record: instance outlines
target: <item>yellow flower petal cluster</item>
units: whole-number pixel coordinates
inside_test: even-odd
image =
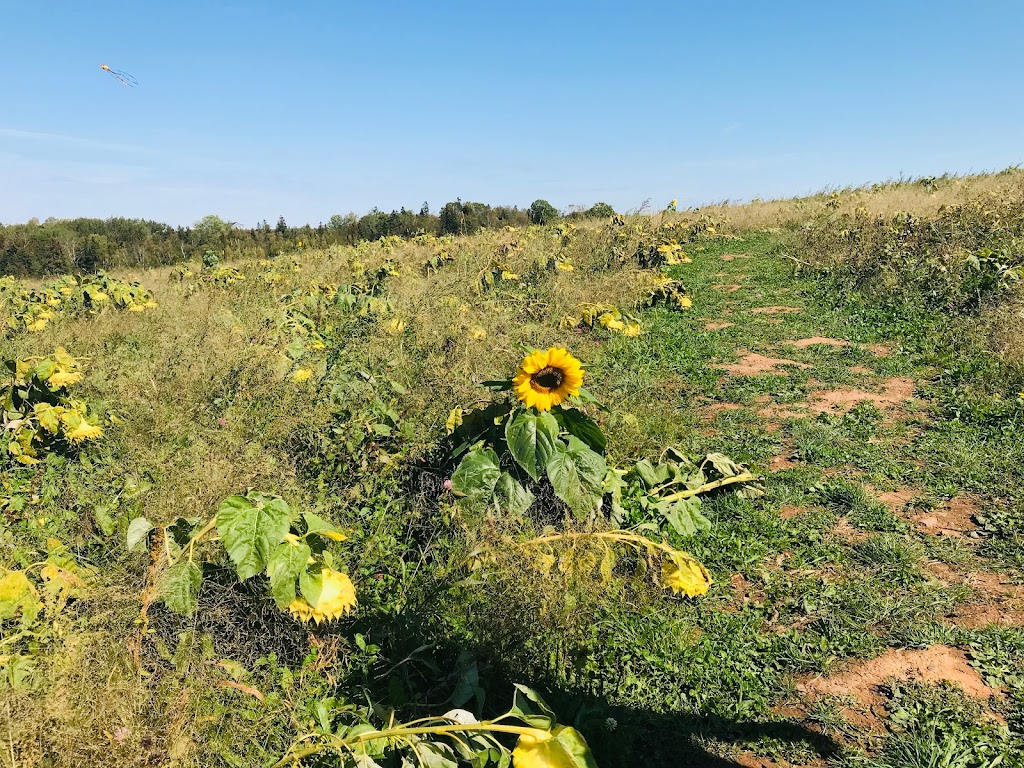
[[[291,380],[295,383],[302,383],[308,381],[313,375],[313,371],[308,368],[299,368],[292,373]]]
[[[666,555],[662,563],[662,585],[678,594],[682,593],[690,597],[700,596],[707,592],[712,582],[712,578],[704,566],[693,558],[685,553],[679,551]]]
[[[513,768],[577,768],[581,763],[588,766],[593,764],[589,749],[583,737],[571,727],[556,725],[551,732],[537,731],[533,733],[524,733],[520,736],[512,753]]]
[[[353,609],[357,602],[354,586],[348,575],[325,567],[321,570],[322,580],[322,590],[315,606],[302,597],[298,597],[289,604],[289,610],[294,617],[305,623],[314,621],[318,624],[339,618]]]
[[[541,411],[546,411],[559,404],[571,396],[578,395],[582,384],[585,371],[581,368],[581,362],[564,348],[552,347],[545,351],[535,351],[525,357],[513,379],[513,387],[518,399],[528,407],[533,407]]]

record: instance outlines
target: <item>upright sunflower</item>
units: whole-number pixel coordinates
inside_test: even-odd
[[[585,372],[581,366],[581,362],[563,348],[552,347],[545,351],[536,351],[526,356],[520,365],[513,381],[514,389],[519,400],[529,407],[533,407],[541,411],[546,411],[559,404],[571,396],[579,394]]]

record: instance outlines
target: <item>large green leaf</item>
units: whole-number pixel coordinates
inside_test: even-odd
[[[223,501],[217,513],[217,526],[220,536],[241,580],[245,580],[261,572],[266,568],[271,553],[288,533],[292,518],[289,507],[283,499],[251,493],[249,497],[231,496]]]
[[[554,764],[561,765],[571,765],[575,768],[597,768],[597,764],[583,736],[573,728],[567,726],[554,728],[554,747],[563,752],[565,759],[555,758]]]
[[[197,600],[202,581],[202,570],[199,564],[187,559],[182,559],[170,567],[164,572],[160,587],[160,596],[169,609],[177,613],[187,616],[193,615],[197,608]]]
[[[710,522],[700,511],[701,501],[698,497],[694,496],[670,502],[660,501],[655,506],[678,534],[685,536],[691,536],[701,530],[708,530],[712,527]]]
[[[534,501],[534,494],[509,474],[503,472],[499,477],[494,487],[493,496],[494,503],[500,511],[506,512],[516,515],[526,512]]]
[[[153,524],[145,517],[137,517],[130,521],[127,532],[127,546],[128,550],[134,552],[145,551],[146,549],[149,532],[154,528]]]
[[[498,458],[493,450],[486,448],[476,448],[467,453],[461,461],[452,478],[452,490],[458,494],[473,498],[489,498],[493,493],[495,485],[502,472],[500,468]]]
[[[321,568],[312,572],[308,570],[301,570],[299,577],[299,587],[302,595],[310,605],[314,606],[318,605],[323,586],[323,578]]]
[[[565,431],[579,438],[590,446],[595,451],[603,454],[607,445],[606,437],[598,424],[580,410],[573,408],[560,408],[553,413],[558,422]]]
[[[296,581],[300,573],[305,566],[311,554],[310,546],[304,541],[300,541],[294,545],[288,542],[281,543],[271,554],[267,568],[271,592],[278,607],[286,609],[296,596]]]
[[[536,691],[526,686],[519,684],[515,684],[513,703],[510,713],[532,727],[547,731],[551,730],[555,724],[555,715],[551,709]]]
[[[506,423],[505,436],[510,451],[517,462],[535,481],[540,480],[544,470],[559,444],[559,424],[555,417],[547,412],[537,413],[531,410],[523,410]]]
[[[569,436],[568,446],[560,447],[548,462],[546,469],[556,495],[570,507],[577,516],[586,516],[598,510],[604,493],[604,480],[607,468],[604,458],[589,448],[585,443],[575,436]]]

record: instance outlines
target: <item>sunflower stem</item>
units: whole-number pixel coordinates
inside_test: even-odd
[[[282,767],[290,760],[294,765],[301,759],[331,748],[338,749],[346,748],[351,749],[355,745],[378,739],[401,738],[412,735],[432,734],[445,736],[468,732],[494,732],[524,735],[546,735],[548,731],[527,726],[502,725],[493,720],[484,722],[464,724],[456,723],[434,726],[407,727],[403,726],[367,732],[348,738],[331,737],[329,742],[291,750],[275,764],[274,768]]]

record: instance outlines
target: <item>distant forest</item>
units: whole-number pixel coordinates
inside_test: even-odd
[[[361,217],[354,214],[332,216],[328,223],[290,227],[282,216],[273,226],[265,221],[251,229],[209,215],[190,227],[176,227],[153,221],[123,218],[99,219],[48,219],[40,224],[36,219],[24,224],[0,225],[0,275],[29,276],[91,272],[120,267],[154,267],[201,257],[210,249],[223,258],[270,258],[303,242],[303,247],[324,247],[334,244],[352,244],[391,235],[409,237],[424,233],[443,234],[473,234],[481,229],[549,223],[560,218],[602,218],[614,215],[614,209],[604,202],[563,216],[549,202],[537,199],[528,209],[458,201],[445,204],[438,214],[432,214],[426,202],[418,213],[404,209],[388,213],[375,209]]]

